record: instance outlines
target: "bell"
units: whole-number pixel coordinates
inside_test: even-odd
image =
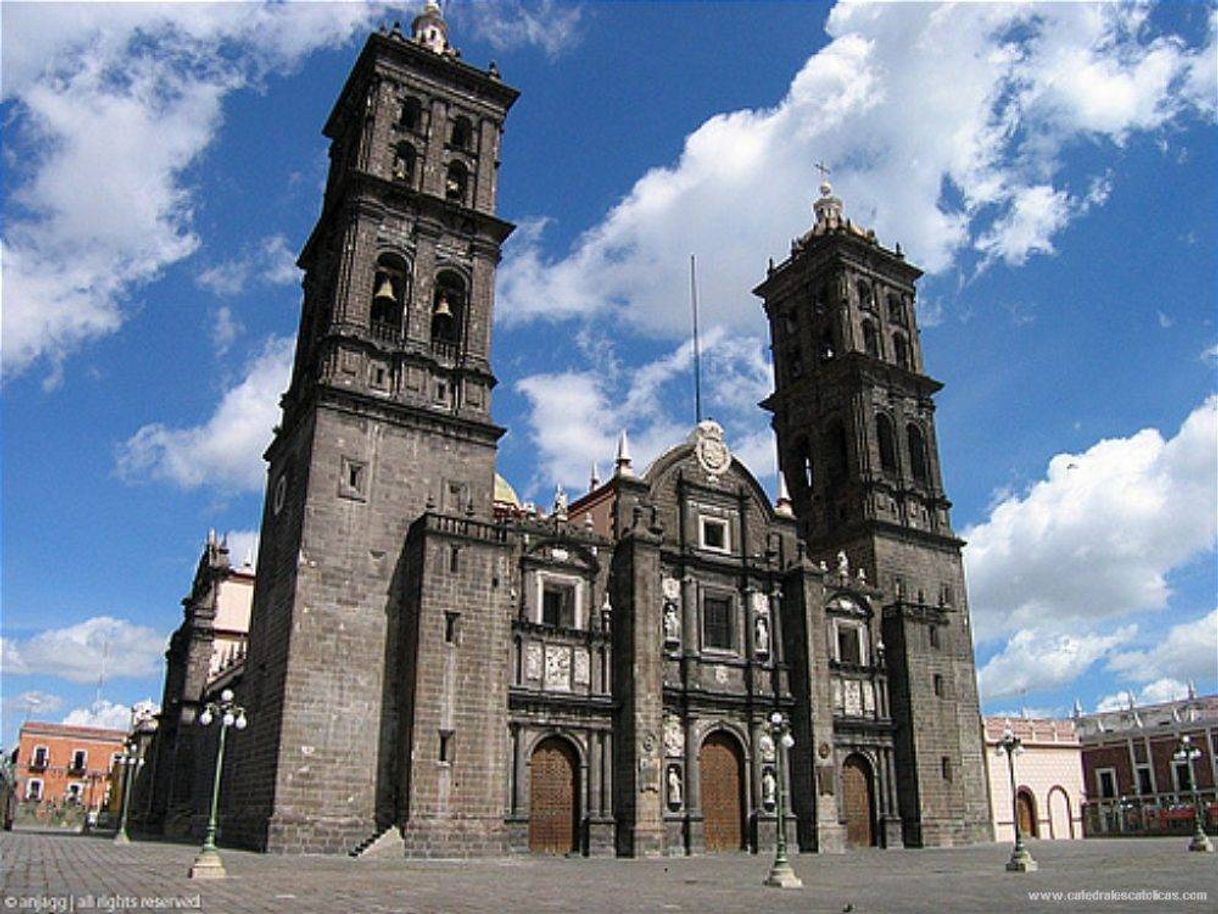
[[[449,305],[446,295],[441,294],[434,309],[434,317],[438,318],[453,319],[453,313]]]
[[[392,281],[389,276],[382,274],[380,281],[374,295],[374,303],[383,303],[391,305],[396,304],[397,300]]]

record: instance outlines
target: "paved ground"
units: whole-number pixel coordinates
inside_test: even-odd
[[[1010,874],[1003,869],[1010,848],[999,844],[948,850],[866,851],[843,856],[797,855],[792,864],[804,883],[803,890],[767,889],[760,884],[768,868],[768,858],[744,855],[644,860],[519,858],[471,862],[418,862],[317,857],[279,857],[224,850],[223,856],[231,877],[222,882],[198,883],[185,878],[195,850],[184,845],[144,842],[119,847],[103,837],[17,832],[0,834],[0,910],[45,912],[195,910],[215,914],[231,912],[348,912],[364,914],[387,912],[698,912],[886,912],[970,912],[1091,911],[1154,912],[1218,910],[1218,856],[1188,853],[1187,839],[1171,838],[1031,843],[1042,869],[1034,874]],[[1065,897],[1070,893],[1142,893],[1119,901],[1098,895]],[[1206,893],[1204,899],[1170,901],[1162,893]]]

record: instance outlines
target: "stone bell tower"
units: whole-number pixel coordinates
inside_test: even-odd
[[[771,270],[754,292],[763,298],[771,335],[777,389],[762,405],[771,411],[779,445],[781,471],[790,490],[801,533],[814,557],[829,560],[841,550],[886,595],[883,622],[897,760],[898,798],[906,845],[944,845],[990,839],[973,653],[961,552],[963,543],[952,531],[935,435],[933,398],[943,385],[925,373],[914,308],[915,284],[922,272],[907,262],[898,245],[893,251],[879,244],[874,233],[852,224],[826,180],[814,205],[815,225],[792,244],[789,258]]]
[[[410,524],[428,509],[490,520],[498,428],[490,418],[491,391],[496,382],[489,361],[495,268],[512,226],[495,216],[496,182],[504,120],[518,93],[501,82],[493,65],[487,72],[461,62],[435,0],[429,0],[407,36],[397,29],[370,35],[325,126],[331,163],[321,215],[300,256],[304,293],[294,368],[268,459],[268,483],[261,529],[261,551],[242,698],[253,710],[248,731],[232,743],[234,777],[224,827],[227,840],[277,851],[343,852],[392,823],[400,789],[396,776],[398,676],[414,674],[397,669],[398,607],[412,580],[402,553]]]

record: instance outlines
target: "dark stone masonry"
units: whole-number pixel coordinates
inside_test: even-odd
[[[304,295],[294,369],[271,447],[248,651],[237,690],[251,725],[229,743],[220,833],[224,844],[281,853],[344,854],[368,846],[411,857],[497,856],[515,852],[639,857],[772,848],[778,790],[790,796],[791,839],[803,851],[961,845],[991,838],[961,541],[952,532],[935,436],[934,397],[941,385],[925,373],[913,307],[919,271],[849,220],[826,182],[812,225],[758,287],[773,340],[777,388],[762,406],[772,414],[784,486],[775,505],[709,420],[643,470],[634,468],[624,433],[612,476],[572,502],[560,490],[548,514],[521,504],[497,472],[490,347],[495,269],[512,226],[494,215],[502,135],[517,90],[458,59],[437,6],[429,2],[410,30],[370,35],[325,126],[332,162],[321,216],[301,255]],[[795,743],[782,767],[768,721],[776,711],[788,717]]]

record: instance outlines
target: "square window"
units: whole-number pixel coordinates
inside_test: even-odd
[[[439,734],[439,762],[447,764],[451,764],[454,759],[454,732],[450,730],[441,730]]]
[[[71,770],[76,771],[82,771],[86,769],[87,759],[87,754],[85,750],[75,750],[72,759]]]
[[[942,674],[933,674],[933,684],[934,694],[938,697],[942,698],[944,695],[944,682]]]
[[[339,496],[362,501],[366,499],[368,470],[366,462],[343,456],[341,460],[339,487]]]
[[[701,541],[701,546],[706,549],[723,552],[727,552],[730,548],[729,544],[728,525],[727,521],[713,518],[703,517],[700,519]]]
[[[951,782],[953,779],[953,770],[952,761],[949,756],[943,756],[941,759],[941,766],[942,776],[945,781]]]
[[[837,628],[838,661],[844,664],[861,665],[861,658],[860,631],[857,627],[850,625],[842,625]]]
[[[1138,780],[1138,790],[1140,795],[1145,796],[1150,796],[1155,792],[1153,788],[1152,778],[1152,774],[1150,766],[1139,766],[1137,770]]]
[[[1117,794],[1115,771],[1114,769],[1101,769],[1097,773],[1099,784],[1099,792],[1101,798],[1115,798]]]
[[[932,625],[928,629],[928,634],[930,647],[934,649],[940,649],[940,634],[938,626]]]
[[[731,597],[719,595],[706,595],[703,599],[703,640],[705,648],[719,650],[732,650],[734,646],[733,631],[733,606]]]
[[[454,645],[457,641],[459,613],[455,612],[445,612],[445,642]]]
[[[573,585],[548,582],[543,585],[542,604],[542,624],[566,628],[575,628],[575,589]]]
[[[42,800],[43,788],[43,782],[39,779],[32,779],[27,782],[26,799],[37,801]]]

